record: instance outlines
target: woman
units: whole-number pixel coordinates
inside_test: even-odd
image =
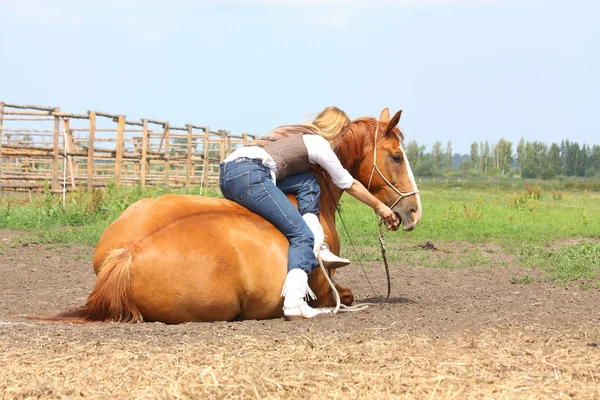
[[[278,228],[289,240],[288,261],[288,272],[282,292],[284,299],[284,317],[288,319],[311,318],[324,311],[311,308],[305,301],[307,294],[314,296],[308,285],[308,276],[317,265],[314,251],[320,248],[322,258],[337,266],[347,264],[348,260],[340,259],[323,246],[323,230],[318,219],[318,202],[319,190],[314,177],[308,171],[312,164],[318,164],[329,173],[335,185],[374,209],[379,216],[384,219],[390,229],[397,229],[399,222],[392,210],[375,197],[346,171],[331,148],[331,144],[345,127],[350,124],[350,120],[344,112],[336,107],[326,107],[311,124],[285,126],[278,128],[253,144],[236,150],[221,163],[220,186],[224,197],[237,203],[260,215]],[[298,211],[284,194],[292,192],[298,195]]]

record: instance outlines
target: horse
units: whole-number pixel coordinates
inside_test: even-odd
[[[238,204],[229,200],[192,195],[169,194],[158,198],[141,199],[130,206],[102,233],[93,257],[93,267],[97,277],[95,285],[84,305],[47,319],[84,323],[98,321],[130,322],[157,321],[171,324],[196,321],[223,321],[278,318],[283,316],[281,291],[286,276],[288,242],[282,233],[267,221]],[[420,196],[402,144],[404,136],[397,126],[401,115],[400,110],[390,119],[389,108],[382,111],[379,119],[365,117],[353,121],[339,137],[336,152],[343,166],[375,196],[390,207],[401,220],[404,231],[412,231],[421,217]],[[320,219],[325,231],[327,244],[334,253],[339,254],[340,244],[335,224],[335,211],[343,191],[335,187],[327,173],[317,174],[322,190],[320,201]],[[309,303],[314,307],[330,307],[336,304],[325,275],[317,268],[310,274],[309,284],[317,298]],[[350,289],[333,280],[343,305],[349,305],[355,300]],[[334,278],[335,269],[328,272]]]

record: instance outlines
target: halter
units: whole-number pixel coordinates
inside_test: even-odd
[[[379,175],[384,181],[389,186],[399,195],[398,199],[390,206],[390,210],[395,206],[404,198],[418,193],[418,190],[410,192],[402,192],[392,184],[385,177],[377,165],[377,160],[376,156],[377,150],[377,144],[379,123],[377,121],[374,144],[373,167],[368,184],[367,189],[369,191],[372,180],[375,171],[377,171]],[[387,291],[386,300],[389,299],[391,292],[391,284],[388,261],[387,262],[385,243],[384,232],[382,226],[383,220],[381,217],[378,224],[379,230],[379,234],[378,238],[380,243],[382,256],[384,263],[387,281]]]
[[[390,210],[395,206],[404,198],[416,194],[420,191],[416,190],[411,192],[402,192],[391,183],[386,178],[378,167],[377,164],[377,160],[376,156],[377,150],[377,141],[378,137],[379,123],[375,122],[377,123],[376,127],[374,144],[373,167],[368,184],[367,189],[369,191],[372,180],[375,171],[377,171],[379,175],[384,181],[387,185],[391,187],[400,197],[390,206]]]

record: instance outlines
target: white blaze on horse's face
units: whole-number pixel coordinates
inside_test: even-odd
[[[415,225],[419,222],[421,217],[422,209],[420,198],[420,194],[419,194],[416,182],[405,151],[402,144],[402,137],[399,135],[397,135],[399,140],[399,148],[403,156],[403,159],[406,165],[407,172],[410,182],[412,186],[412,191],[416,192],[414,195],[419,208],[413,214],[414,223]]]

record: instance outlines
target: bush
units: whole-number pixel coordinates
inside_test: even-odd
[[[433,163],[431,160],[427,160],[419,163],[416,168],[414,172],[416,176],[423,177],[429,177],[434,176],[434,168]]]
[[[528,194],[531,199],[538,200],[542,197],[543,188],[539,185],[532,186],[532,185],[526,183],[525,186]]]

